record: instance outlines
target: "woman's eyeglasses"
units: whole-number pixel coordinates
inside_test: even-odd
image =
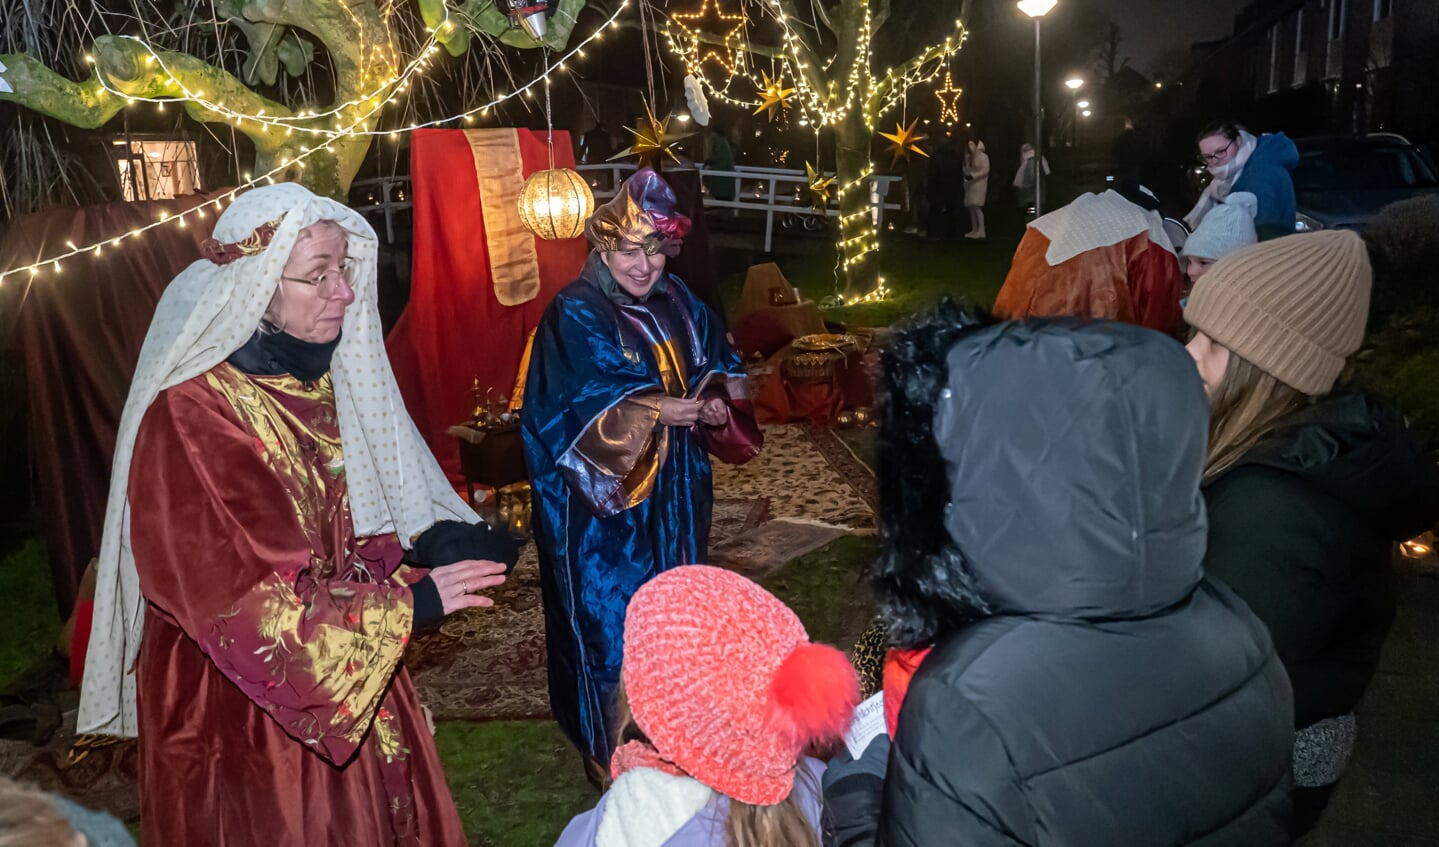
[[[1213,153],[1207,154],[1201,154],[1197,157],[1201,163],[1208,165],[1214,164],[1226,156],[1229,151],[1233,148],[1235,141],[1231,139],[1226,145]]]
[[[351,286],[355,265],[354,260],[347,257],[335,268],[327,269],[316,276],[308,279],[281,275],[280,279],[311,286],[315,288],[319,296],[323,298],[331,298],[338,290],[341,282]]]

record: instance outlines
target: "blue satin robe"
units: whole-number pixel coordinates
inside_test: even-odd
[[[659,398],[691,396],[712,373],[744,379],[741,363],[712,312],[671,274],[641,304],[623,295],[607,297],[602,281],[615,290],[607,269],[594,253],[581,276],[556,295],[536,329],[524,395],[522,432],[534,495],[533,524],[538,549],[548,649],[549,696],[554,719],[585,756],[607,767],[614,746],[625,612],[629,599],[644,582],[675,565],[706,562],[713,502],[710,457],[697,430],[657,425]],[[753,414],[746,402],[742,411],[731,404],[730,415]]]

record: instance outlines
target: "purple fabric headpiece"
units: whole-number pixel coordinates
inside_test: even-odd
[[[662,253],[671,258],[679,254],[682,240],[691,229],[691,219],[678,211],[676,196],[668,184],[651,168],[643,168],[626,180],[614,198],[596,210],[586,224],[585,233],[588,240],[601,250],[616,250],[623,241],[637,244],[648,254]]]

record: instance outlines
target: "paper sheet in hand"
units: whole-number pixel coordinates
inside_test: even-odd
[[[845,743],[852,757],[858,760],[873,739],[886,731],[883,694],[882,690],[863,702],[856,708],[851,724],[845,735]]]

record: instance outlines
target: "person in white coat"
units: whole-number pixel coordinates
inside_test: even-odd
[[[964,204],[970,215],[971,227],[965,238],[978,239],[986,238],[983,208],[986,201],[990,163],[983,142],[978,140],[970,140],[968,146],[964,168],[965,182]]]

